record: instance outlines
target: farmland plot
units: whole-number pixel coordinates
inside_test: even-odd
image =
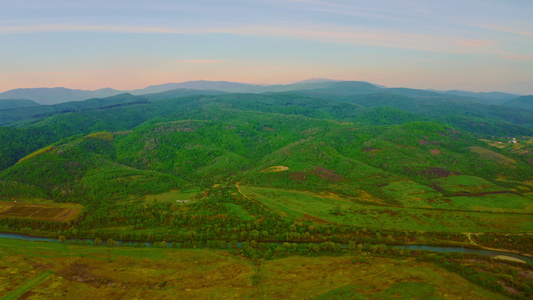
[[[8,202],[0,201],[0,218],[21,218],[46,221],[59,222],[67,222],[76,218],[82,210],[83,206],[72,204],[41,204],[19,203]]]

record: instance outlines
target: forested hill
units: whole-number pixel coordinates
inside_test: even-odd
[[[5,168],[15,163],[27,154],[71,136],[102,131],[131,131],[144,122],[157,122],[199,118],[216,121],[210,114],[219,115],[223,112],[238,111],[250,113],[265,113],[302,116],[341,122],[350,122],[366,126],[400,124],[413,121],[427,121],[449,126],[458,130],[463,130],[479,137],[520,136],[533,136],[529,128],[533,122],[533,113],[519,108],[486,105],[440,98],[418,98],[384,93],[343,96],[324,94],[312,96],[291,93],[257,94],[240,94],[179,96],[194,93],[190,90],[178,90],[169,92],[139,96],[124,94],[111,97],[77,102],[70,102],[52,106],[42,106],[0,110],[0,120],[5,126],[0,128],[1,151],[0,168]],[[232,115],[232,118],[239,119],[239,115]],[[165,99],[177,95],[177,98]],[[204,91],[208,94],[214,92]]]
[[[31,100],[21,99],[0,99],[0,110],[5,109],[9,109],[21,107],[25,107],[38,106],[39,104]]]
[[[533,211],[533,131],[524,125],[532,124],[533,113],[513,107],[503,108],[473,102],[379,93],[362,95],[306,95],[291,93],[195,95],[165,99],[163,95],[135,96],[127,94],[80,103],[70,111],[56,111],[26,118],[0,128],[0,201],[6,205],[38,205],[44,209],[72,207],[82,214],[64,222],[48,218],[35,218],[20,214],[0,219],[3,230],[25,233],[35,230],[54,236],[62,235],[137,240],[178,241],[186,247],[211,244],[216,240],[235,243],[252,239],[264,242],[346,242],[365,237],[379,244],[387,234],[387,243],[394,243],[396,238],[409,243],[414,235],[421,238],[428,236],[462,241],[460,232],[531,232]],[[522,251],[531,251],[530,243],[519,234],[509,245]]]
[[[522,108],[531,111],[533,111],[533,95],[528,95],[530,96],[522,96],[507,102],[502,105],[513,107]]]
[[[528,153],[505,153],[479,140],[485,138],[533,136],[531,130],[519,125],[533,123],[533,113],[511,107],[501,110],[494,106],[444,100],[433,101],[389,94],[374,94],[349,97],[312,97],[295,94],[234,94],[184,97],[149,101],[144,97],[124,95],[86,101],[62,105],[76,109],[31,117],[13,127],[0,127],[2,180],[35,186],[51,197],[60,190],[86,190],[92,180],[105,180],[107,186],[128,176],[142,176],[148,184],[139,190],[175,188],[185,185],[207,186],[232,179],[260,183],[265,180],[279,186],[304,186],[308,189],[319,188],[334,188],[348,195],[365,178],[375,178],[375,184],[394,178],[407,178],[423,183],[437,170],[459,174],[481,175],[490,180],[503,176],[516,179],[528,177],[531,172]],[[472,146],[494,155],[511,155],[512,164],[501,164],[473,150]],[[258,172],[273,165],[288,166],[289,172],[269,174]],[[159,178],[167,178],[164,185]],[[151,186],[153,180],[160,183]]]

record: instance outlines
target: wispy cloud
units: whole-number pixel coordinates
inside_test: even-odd
[[[477,24],[472,24],[471,26],[483,29],[486,29],[498,32],[505,33],[522,36],[530,38],[533,38],[533,24],[529,23],[530,24],[520,24],[516,26],[513,27],[503,26],[495,24],[489,24],[479,23]]]
[[[8,26],[0,27],[0,33],[8,34],[27,33],[57,32],[94,32],[127,33],[172,33],[176,34],[185,33],[197,33],[202,31],[201,29],[195,30],[183,30],[160,27],[149,27],[127,26],[105,25],[88,25],[66,24],[46,24],[42,25],[20,26]]]
[[[440,53],[457,53],[461,52],[455,46],[457,38],[453,36],[422,34],[383,29],[383,30],[353,27],[331,26],[317,26],[313,24],[299,24],[292,26],[254,26],[227,28],[219,29],[218,32],[246,35],[256,35],[273,36],[296,39],[311,40],[330,43],[374,46],[416,50]]]
[[[491,40],[460,40],[458,43],[458,45],[468,47],[485,47],[492,46],[496,45],[496,42]]]
[[[220,64],[224,62],[220,60],[180,60],[177,62],[182,63],[200,64]]]
[[[413,50],[435,53],[464,54],[472,54],[478,51],[482,54],[495,56],[512,60],[530,61],[530,55],[521,53],[503,53],[497,48],[498,44],[496,41],[481,39],[477,40],[460,38],[451,34],[416,33],[393,29],[377,29],[349,26],[320,25],[309,23],[291,23],[286,26],[278,25],[252,25],[228,27],[209,27],[188,29],[165,27],[124,26],[108,25],[90,25],[56,24],[25,26],[0,27],[0,34],[43,32],[87,32],[110,33],[147,33],[170,34],[199,34],[216,33],[249,36],[271,36],[284,38],[308,40],[328,43],[360,45]],[[201,64],[220,64],[224,61],[198,59],[200,60],[181,60],[180,63]],[[495,30],[510,32],[510,29],[494,27]],[[533,33],[517,32],[526,35],[533,37]]]
[[[501,56],[503,58],[509,60],[525,62],[533,62],[533,54],[524,54],[506,53],[502,53]]]
[[[145,27],[131,26],[97,25],[51,24],[44,25],[0,27],[0,34],[23,33],[62,32],[88,32],[111,33],[152,33],[185,34],[217,33],[256,36],[272,36],[320,41],[347,44],[359,44],[388,47],[412,49],[427,51],[443,52],[442,40],[450,40],[440,37],[383,30],[371,30],[364,28],[325,26],[319,26],[312,24],[293,24],[289,26],[271,25],[252,25],[229,27],[211,27],[191,29],[179,29],[168,27]]]

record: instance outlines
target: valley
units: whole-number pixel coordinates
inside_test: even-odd
[[[293,295],[304,299],[415,297],[527,298],[533,296],[531,276],[532,265],[468,253],[438,253],[397,248],[393,245],[438,245],[500,249],[533,257],[533,112],[518,108],[485,104],[456,96],[405,89],[382,91],[357,82],[323,83],[308,90],[259,93],[209,93],[181,91],[132,96],[127,94],[47,107],[18,107],[1,110],[0,145],[0,231],[53,238],[57,244],[0,239],[0,252],[6,260],[0,268],[0,277],[11,279],[1,287],[0,296],[66,297],[86,292],[103,297],[124,297],[127,289],[136,298],[192,295],[198,298],[222,297],[283,298]],[[455,285],[443,284],[442,277]]]

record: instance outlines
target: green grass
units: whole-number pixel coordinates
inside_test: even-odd
[[[498,232],[529,231],[533,230],[533,215],[507,214],[443,210],[376,206],[322,197],[303,192],[282,190],[279,189],[241,186],[243,193],[263,203],[266,207],[282,216],[295,220],[302,219],[305,213],[333,223],[380,229],[422,231],[462,232],[467,231],[474,232],[493,231]]]
[[[27,281],[26,282],[10,292],[1,299],[6,300],[12,300],[17,299],[25,293],[30,290],[34,287],[44,282],[53,273],[49,272],[44,272]]]
[[[489,194],[481,196],[477,196],[469,197],[465,196],[451,197],[450,198],[458,209],[466,209],[478,211],[510,212],[527,213],[533,213],[533,201],[520,195],[508,193],[502,194]]]
[[[510,158],[506,156],[492,151],[487,149],[475,146],[471,146],[473,147],[470,147],[471,151],[479,154],[482,158],[493,161],[498,164],[500,164],[507,167],[513,167],[513,165],[517,163],[516,160]]]
[[[188,189],[190,190],[178,191],[171,191],[164,193],[152,195],[147,195],[143,198],[145,202],[150,202],[150,203],[155,201],[157,202],[170,203],[176,203],[177,200],[194,200],[197,195],[198,195],[199,191],[195,189]]]
[[[310,299],[317,300],[331,300],[329,299],[336,300],[350,299],[359,300],[364,300],[368,298],[364,295],[358,291],[362,288],[354,285],[348,285],[350,286],[345,286],[317,296]]]
[[[481,193],[501,191],[507,191],[505,187],[498,186],[480,177],[464,175],[458,175],[456,176],[451,176],[437,179],[433,180],[435,184],[444,190],[451,193],[459,193],[463,192],[472,193]]]
[[[408,207],[435,207],[432,203],[434,199],[442,198],[442,194],[431,188],[427,186],[419,184],[415,182],[411,181],[395,181],[397,182],[392,182],[382,189],[383,193],[390,195],[399,201],[403,206]]]
[[[402,260],[374,257],[366,257],[366,262],[355,262],[353,256],[327,257],[314,258],[297,256],[265,262],[264,270],[265,299],[286,299],[290,298],[309,299],[440,299],[448,298],[455,299],[506,299],[506,297],[490,292],[478,286],[473,285],[462,277],[428,263],[419,263],[408,259]]]
[[[508,191],[508,193],[465,196],[446,197],[432,188],[410,181],[390,182],[382,191],[398,200],[404,207],[421,208],[429,208],[451,210],[469,210],[474,211],[497,212],[533,213],[533,202],[525,195],[520,195]],[[446,179],[444,178],[438,180],[441,187],[445,187],[448,191],[461,192],[476,190],[472,193],[491,191],[505,191],[504,189],[478,177],[466,176],[452,176],[457,178]]]
[[[242,206],[231,203],[224,203],[225,206],[229,209],[231,213],[238,216],[244,220],[255,220],[255,217],[249,214],[247,210],[243,207]]]
[[[394,299],[410,299],[433,300],[444,299],[444,297],[435,295],[435,287],[431,284],[420,282],[400,282],[395,284],[386,290],[378,294],[374,295],[375,298]]]
[[[456,274],[430,263],[420,262],[411,258],[390,258],[373,256],[368,253],[318,257],[296,256],[262,261],[260,266],[226,250],[208,250],[144,248],[111,248],[111,262],[106,247],[68,245],[56,243],[46,243],[1,239],[0,244],[0,299],[15,299],[28,292],[31,297],[42,299],[92,299],[137,298],[141,299],[168,298],[218,299],[234,298],[285,299],[289,298],[330,299],[439,299],[443,298],[486,299],[506,299],[504,297],[477,286]]]
[[[149,248],[111,248],[111,261],[108,261],[108,249],[104,247],[66,245],[62,244],[21,241],[14,242],[1,240],[0,249],[0,298],[8,296],[13,300],[29,290],[31,296],[44,299],[94,299],[137,298],[141,299],[166,298],[198,298],[202,299],[217,298],[244,298],[250,295],[251,279],[254,272],[247,261],[233,258],[226,252],[222,255],[206,250],[188,250]],[[48,272],[48,280],[44,281],[45,275],[34,276],[43,272]]]

